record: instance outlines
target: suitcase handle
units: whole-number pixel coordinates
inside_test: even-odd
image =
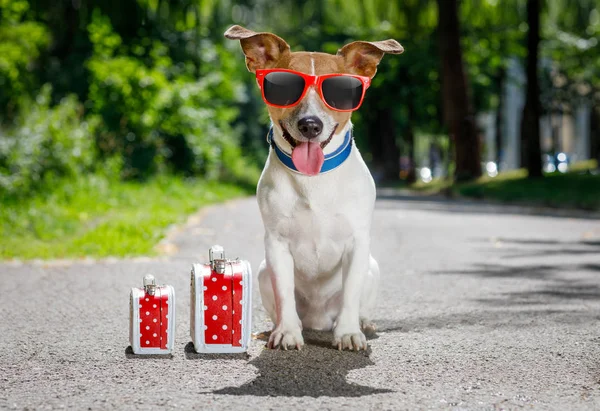
[[[156,291],[156,282],[154,276],[151,274],[149,274],[144,277],[143,282],[144,289],[146,293],[154,296]]]
[[[215,272],[219,274],[224,274],[226,269],[226,265],[229,264],[233,270],[232,264],[240,259],[232,260],[226,258],[225,253],[223,247],[219,245],[215,245],[209,249],[209,258],[211,269]]]

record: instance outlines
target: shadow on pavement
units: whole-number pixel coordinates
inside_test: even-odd
[[[576,218],[594,220],[600,219],[600,212],[572,209],[565,209],[544,207],[528,205],[508,204],[489,202],[481,200],[456,199],[446,197],[439,195],[426,195],[407,193],[400,190],[381,188],[377,190],[377,198],[376,209],[414,209],[422,211],[430,211],[454,213],[510,215],[524,215],[548,217],[563,218]],[[397,203],[392,205],[384,200],[398,201],[402,204],[399,208]]]
[[[551,322],[559,324],[596,324],[600,319],[600,315],[592,311],[557,309],[537,309],[533,307],[520,307],[520,309],[501,309],[475,310],[471,312],[415,317],[392,321],[384,319],[376,320],[380,333],[393,332],[405,333],[418,332],[429,330],[457,329],[474,326],[484,327],[495,330],[502,328],[518,329],[537,326],[543,322]]]
[[[600,275],[600,265],[595,264],[565,265],[514,265],[510,266],[498,264],[475,264],[472,269],[462,270],[437,271],[432,274],[445,275],[464,275],[482,278],[505,278],[546,280],[542,286],[531,290],[500,293],[498,297],[476,299],[475,301],[499,306],[545,304],[564,304],[572,301],[593,300],[600,300],[600,285],[596,282],[588,281],[577,278],[560,277],[561,274],[572,272],[596,272]]]
[[[503,238],[499,237],[492,240],[497,246],[487,251],[501,254],[506,258],[548,257],[560,255],[565,256],[578,256],[595,255],[600,254],[600,241],[594,240],[567,241],[544,239]],[[490,239],[482,239],[474,239],[473,242],[480,243],[490,243]],[[591,266],[600,268],[600,264]]]
[[[125,350],[125,355],[127,359],[165,359],[170,360],[168,359],[173,359],[173,354],[134,354],[133,350],[131,346],[128,346]]]
[[[193,342],[190,341],[185,347],[184,350],[186,359],[191,360],[195,360],[199,359],[204,360],[246,360],[250,357],[248,353],[244,352],[240,353],[235,353],[227,354],[229,353],[220,354],[216,354],[212,353],[208,354],[198,353],[194,350]]]
[[[600,247],[600,241],[594,240],[569,241],[549,239],[531,238],[532,239],[522,238],[506,238],[500,237],[496,240],[503,242],[525,245],[576,245],[595,246]],[[482,239],[482,241],[487,241],[487,239]]]
[[[593,255],[600,255],[600,241],[563,241],[551,239],[523,239],[497,238],[489,249],[485,248],[481,251],[498,255],[510,264],[488,263],[476,263],[467,269],[435,271],[431,274],[442,275],[461,275],[489,279],[504,278],[541,280],[537,288],[498,293],[496,297],[474,299],[474,301],[498,307],[509,306],[524,306],[577,303],[600,300],[600,283],[593,276],[600,273],[600,264],[588,262],[552,263],[549,257],[559,257]],[[490,242],[490,239],[474,239],[475,242]],[[519,258],[526,258],[527,263],[519,263]]]
[[[515,265],[491,264],[481,264],[474,264],[472,268],[463,270],[453,270],[433,271],[432,274],[447,275],[464,275],[475,276],[483,278],[515,278],[538,279],[550,279],[559,274],[571,271],[587,271],[600,272],[600,264],[582,264],[548,265]]]
[[[369,359],[370,350],[357,352],[339,351],[331,346],[331,333],[307,331],[304,334],[306,344],[301,351],[292,350],[288,351],[264,349],[259,356],[248,363],[258,368],[259,377],[239,387],[228,387],[214,391],[215,394],[236,395],[305,397],[357,397],[392,391],[349,383],[345,380],[348,371],[367,367],[375,364]]]

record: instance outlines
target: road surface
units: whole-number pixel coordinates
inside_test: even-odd
[[[330,347],[330,333],[305,332],[306,347],[302,352],[266,350],[263,333],[271,328],[256,292],[253,330],[257,334],[248,355],[197,355],[191,350],[189,334],[189,270],[192,263],[206,260],[209,246],[221,243],[231,255],[249,259],[255,269],[263,256],[263,232],[255,198],[243,199],[205,209],[170,234],[161,247],[173,255],[152,259],[60,261],[0,264],[0,409],[153,409],[157,408],[255,410],[377,409],[382,410],[449,409],[600,409],[600,219],[545,215],[544,211],[404,196],[381,191],[374,214],[372,252],[380,263],[383,282],[375,318],[380,330],[369,342],[368,352],[339,352]],[[173,358],[143,358],[132,355],[128,349],[128,288],[140,285],[145,273],[153,273],[160,282],[172,283],[177,293],[176,343]]]

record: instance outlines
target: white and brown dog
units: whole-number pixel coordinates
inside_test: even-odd
[[[291,52],[286,41],[271,33],[257,33],[239,26],[232,26],[224,35],[229,39],[240,40],[249,71],[255,73],[273,125],[269,135],[271,149],[257,188],[258,201],[265,229],[265,258],[260,267],[258,277],[263,304],[275,325],[268,343],[268,347],[301,348],[304,343],[301,329],[333,330],[333,344],[340,349],[367,349],[364,332],[373,326],[369,321],[370,312],[375,302],[379,279],[379,266],[370,254],[370,230],[376,194],[373,179],[358,150],[352,143],[350,113],[357,109],[384,53],[401,54],[403,47],[394,40],[371,42],[358,41],[346,45],[335,55],[314,52]]]

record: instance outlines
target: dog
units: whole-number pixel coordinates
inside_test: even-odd
[[[375,331],[369,314],[375,303],[380,275],[378,264],[370,253],[370,231],[376,195],[374,181],[351,137],[351,113],[358,108],[384,54],[401,54],[403,47],[393,39],[375,42],[357,41],[345,45],[335,55],[317,52],[290,52],[290,46],[281,38],[269,32],[258,33],[236,25],[224,32],[226,38],[240,41],[248,70],[255,74],[272,123],[268,138],[271,148],[257,187],[257,198],[265,230],[265,259],[260,265],[258,279],[262,302],[274,325],[267,344],[268,348],[301,349],[304,344],[302,329],[333,331],[333,345],[341,350],[367,350],[366,334]]]

